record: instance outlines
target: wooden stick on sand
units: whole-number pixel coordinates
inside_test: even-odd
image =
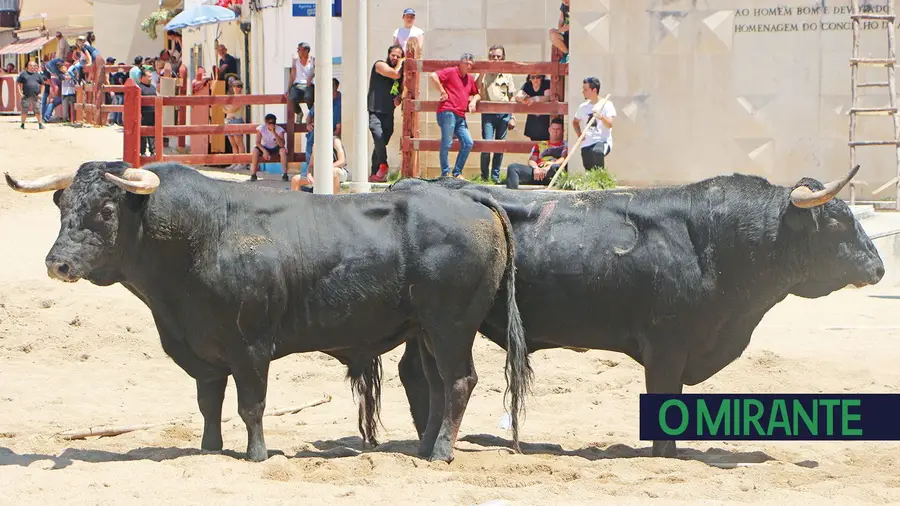
[[[568,149],[568,153],[562,164],[559,167],[548,186],[548,189],[552,188],[555,184],[559,175],[564,171],[570,159],[580,145],[587,131],[597,119],[596,115],[592,114],[587,124],[582,128],[582,132],[574,145]],[[595,105],[596,110],[601,111],[612,94],[607,94],[602,103],[601,102],[598,109]]]
[[[131,432],[167,425],[181,423],[188,423],[191,419],[181,419],[149,424],[144,424],[121,426],[104,426],[92,427],[87,429],[66,431],[59,434],[63,439],[70,440],[82,439],[93,436],[106,437],[115,436]],[[295,414],[306,409],[324,404],[330,402],[333,398],[326,393],[322,399],[304,405],[276,410],[270,413],[263,414],[266,416],[281,416],[291,414]],[[223,423],[230,421],[235,417],[232,416],[221,419]]]

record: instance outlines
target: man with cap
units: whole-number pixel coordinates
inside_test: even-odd
[[[311,96],[310,89],[315,71],[315,59],[310,57],[310,45],[305,42],[299,42],[297,49],[297,56],[293,60],[289,80],[289,88],[285,95],[293,107],[297,122],[301,122],[303,118],[302,111],[300,104],[306,102],[308,106]]]
[[[420,50],[424,51],[424,31],[414,25],[416,14],[415,10],[411,8],[406,8],[403,12],[402,18],[404,25],[393,32],[393,44],[401,47],[405,54],[407,51],[407,41],[414,38],[418,40]],[[415,55],[416,58],[421,58],[422,55]]]

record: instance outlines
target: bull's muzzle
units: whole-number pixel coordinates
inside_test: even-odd
[[[78,276],[70,263],[55,256],[48,256],[45,262],[48,270],[48,275],[50,278],[65,282],[73,283],[79,280],[81,276]]]

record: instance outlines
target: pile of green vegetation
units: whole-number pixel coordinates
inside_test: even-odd
[[[571,175],[567,170],[561,173],[557,179],[554,189],[582,191],[580,190],[597,190],[612,189],[616,187],[616,180],[614,176],[604,168],[587,171],[578,175]]]

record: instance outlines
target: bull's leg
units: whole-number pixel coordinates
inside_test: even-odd
[[[475,371],[472,354],[472,345],[474,341],[474,332],[467,338],[462,338],[453,341],[434,339],[434,354],[437,367],[443,380],[444,390],[444,416],[429,460],[440,460],[448,462],[453,461],[453,447],[456,441],[464,413],[471,394],[477,382],[477,375]]]
[[[221,379],[206,381],[197,380],[197,398],[200,411],[204,418],[204,427],[201,445],[203,450],[220,451],[223,447],[223,441],[221,427],[222,408],[227,382],[227,376]]]
[[[419,352],[420,344],[420,339],[412,339],[407,341],[404,353],[399,363],[399,376],[404,388],[410,406],[410,410],[418,436],[421,440],[425,432],[430,410],[429,403],[429,384],[425,374],[424,366]]]
[[[683,388],[682,377],[686,362],[687,355],[684,346],[674,342],[667,346],[660,346],[655,343],[644,350],[645,378],[648,393],[669,394],[681,394]],[[676,441],[667,440],[665,441],[653,441],[651,456],[656,457],[677,457]]]
[[[267,384],[267,377],[269,366],[269,360],[255,360],[255,367],[246,367],[233,370],[238,399],[238,411],[247,428],[248,435],[247,458],[252,461],[264,461],[268,456],[263,431],[263,416],[266,402]]]
[[[426,344],[422,341],[418,347],[422,366],[429,390],[429,409],[426,426],[422,433],[418,454],[424,458],[429,457],[432,453],[444,415],[445,404],[444,397],[444,385],[434,358]]]

